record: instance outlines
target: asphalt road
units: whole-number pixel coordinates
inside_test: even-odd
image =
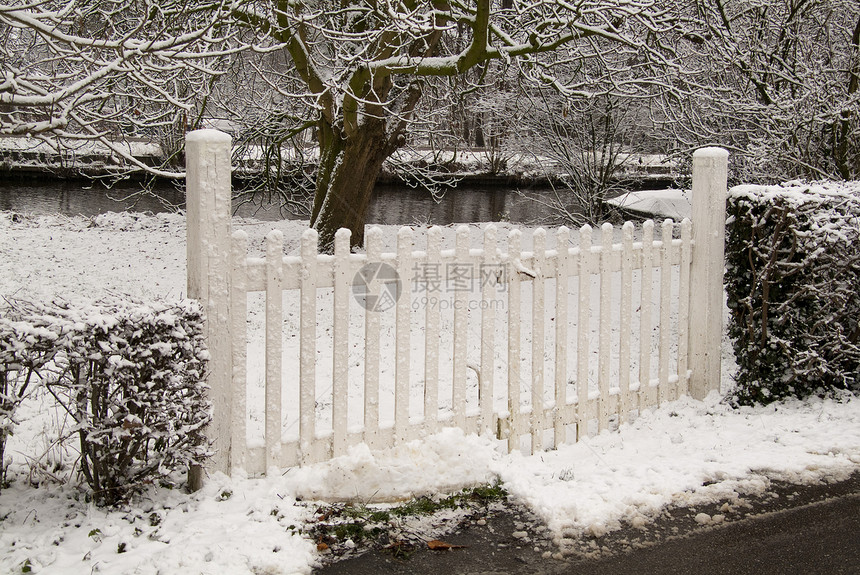
[[[707,508],[671,510],[646,529],[626,528],[602,538],[578,541],[577,555],[561,559],[551,557],[558,548],[541,537],[540,527],[521,511],[509,509],[484,518],[486,525],[468,524],[458,531],[442,538],[447,542],[465,547],[446,551],[430,551],[418,546],[411,552],[394,554],[389,550],[374,550],[359,557],[337,562],[315,571],[317,575],[455,574],[472,575],[533,575],[718,574],[860,574],[860,474],[855,473],[849,480],[836,484],[802,487],[786,484],[775,484],[767,496],[748,501],[727,515],[727,521],[719,526],[702,528],[693,518],[699,513],[719,514],[719,504]],[[524,528],[530,533],[522,538]]]
[[[580,563],[545,572],[595,575],[647,573],[708,575],[713,574],[759,575],[776,574],[860,574],[860,493],[830,500],[733,522],[721,527],[604,560]]]

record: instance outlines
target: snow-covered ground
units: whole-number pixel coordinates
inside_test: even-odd
[[[616,432],[606,432],[558,450],[527,456],[500,452],[496,442],[449,429],[426,439],[374,454],[361,445],[342,458],[264,478],[211,476],[202,492],[192,494],[156,487],[121,510],[104,510],[89,504],[75,481],[59,482],[65,472],[50,464],[74,457],[51,443],[61,416],[37,398],[22,407],[21,422],[9,444],[11,486],[0,493],[0,572],[21,572],[25,564],[35,573],[308,573],[320,558],[315,543],[300,534],[303,524],[314,519],[314,501],[394,499],[453,490],[499,479],[515,500],[527,506],[546,524],[561,554],[570,547],[569,539],[583,533],[598,535],[623,523],[641,524],[668,504],[698,504],[766,490],[770,478],[807,482],[844,478],[860,466],[860,400],[854,397],[786,403],[765,408],[730,410],[714,394],[703,402],[684,399],[644,414]],[[185,290],[185,228],[182,216],[114,214],[91,219],[56,216],[29,217],[0,212],[0,296],[28,299],[125,294],[141,297],[183,297]],[[248,220],[236,222],[258,247],[272,224]],[[296,249],[303,226],[298,222],[279,222],[289,250]],[[724,387],[731,383],[731,362],[726,362]],[[385,228],[390,244],[394,228]]]

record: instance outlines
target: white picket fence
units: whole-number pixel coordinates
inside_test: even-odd
[[[217,452],[212,468],[228,472],[238,468],[253,473],[324,460],[346,453],[349,446],[362,442],[379,449],[414,439],[450,426],[507,440],[508,449],[540,450],[616,426],[642,410],[688,393],[698,398],[719,387],[727,152],[712,147],[695,152],[693,160],[693,218],[678,225],[667,221],[658,226],[625,224],[620,231],[605,223],[595,243],[588,225],[574,233],[562,227],[548,240],[545,230],[536,230],[526,251],[519,229],[500,239],[496,226],[486,226],[478,243],[465,226],[458,229],[452,246],[443,245],[442,230],[433,227],[418,239],[408,227],[399,231],[394,252],[384,253],[380,229],[366,232],[366,253],[351,254],[347,229],[338,231],[333,255],[318,255],[316,231],[304,232],[299,254],[285,256],[281,232],[273,231],[266,238],[265,257],[248,257],[247,235],[230,230],[230,138],[219,132],[203,130],[188,135],[188,291],[206,304],[214,419],[211,429]],[[262,438],[249,447],[248,332],[248,294],[265,294],[265,371]],[[390,295],[397,279],[401,283],[388,311],[369,310],[355,294]],[[362,271],[378,272],[383,264],[392,272],[387,281],[363,283]],[[285,324],[284,298],[300,319]],[[469,289],[455,289],[466,271],[471,271]]]

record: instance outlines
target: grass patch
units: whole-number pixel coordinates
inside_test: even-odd
[[[308,526],[308,534],[318,543],[318,548],[330,550],[333,555],[338,557],[352,553],[357,553],[373,548],[386,548],[398,555],[403,551],[411,548],[420,538],[411,524],[419,524],[423,518],[431,517],[443,511],[462,511],[465,519],[485,513],[490,505],[507,501],[508,494],[497,479],[495,483],[472,487],[444,497],[423,496],[392,506],[384,506],[348,503],[319,506],[315,511],[317,518],[315,522]]]

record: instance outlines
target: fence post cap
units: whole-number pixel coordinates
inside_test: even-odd
[[[215,143],[220,142],[231,142],[231,136],[224,132],[213,129],[200,129],[186,133],[186,141],[207,141]]]
[[[725,149],[720,147],[706,147],[695,150],[693,154],[693,158],[726,158],[729,156],[729,152]]]

